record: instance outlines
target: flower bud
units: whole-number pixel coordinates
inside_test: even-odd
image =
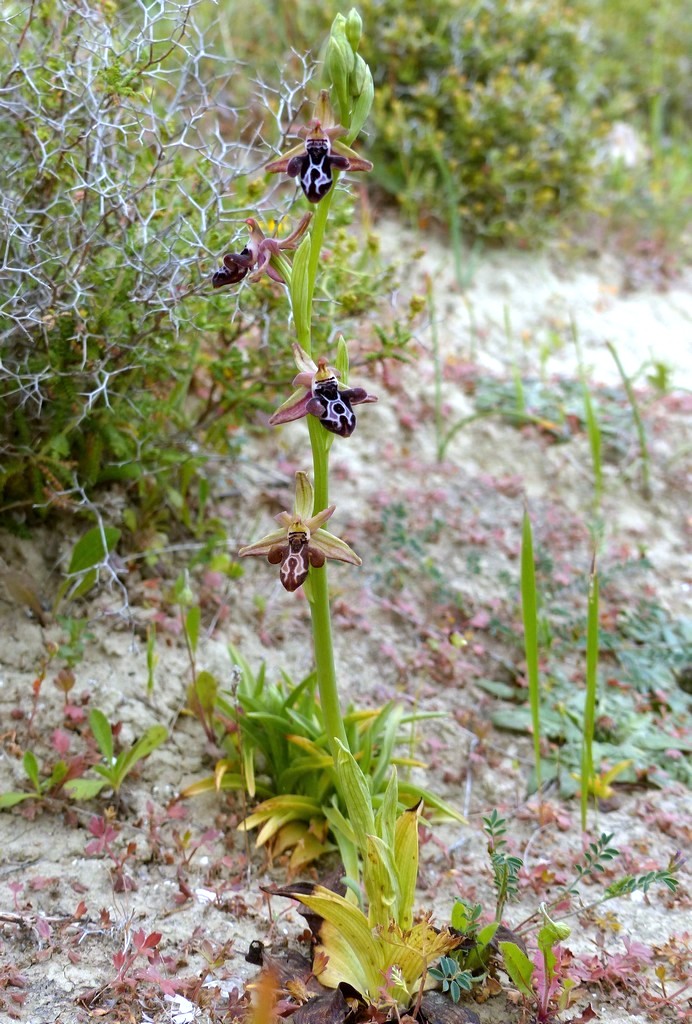
[[[355,62],[354,69],[350,77],[350,88],[351,96],[357,99],[361,94],[365,88],[368,70],[368,66],[359,54],[355,54]]]
[[[362,34],[362,19],[356,8],[352,8],[345,22],[345,30],[348,41],[354,53],[358,50],[359,45]]]
[[[344,21],[343,16],[337,15],[330,36],[326,54],[325,63],[327,72],[335,91],[340,113],[340,120],[342,124],[347,124],[350,110],[349,98],[350,90],[349,82],[355,61],[355,56],[346,38],[343,25],[337,26],[337,19]]]
[[[365,80],[362,89],[355,102],[352,112],[349,133],[346,141],[350,144],[359,134],[369,115],[374,99],[374,84],[372,74],[367,64],[365,64]]]

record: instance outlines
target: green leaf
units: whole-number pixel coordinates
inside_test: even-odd
[[[242,746],[241,752],[242,772],[245,788],[249,797],[254,799],[256,792],[256,788],[254,758],[254,748],[249,742],[245,741]]]
[[[163,725],[154,725],[148,729],[140,739],[133,745],[131,749],[121,754],[116,765],[117,779],[116,790],[138,761],[147,757],[168,738],[168,731]]]
[[[494,937],[499,926],[499,922],[493,922],[480,930],[476,938],[476,944],[470,951],[468,955],[464,966],[468,969],[473,971],[487,966],[488,957],[486,952],[490,943]]]
[[[291,303],[298,342],[307,352],[310,346],[310,303],[309,268],[311,249],[311,235],[307,233],[295,253],[293,260],[290,291],[291,297]]]
[[[374,84],[372,74],[369,67],[366,65],[365,72],[365,76],[361,91],[353,107],[350,130],[346,138],[348,144],[354,141],[368,118],[374,99]]]
[[[516,944],[511,942],[500,942],[499,947],[502,954],[507,972],[516,988],[529,999],[534,999],[534,993],[531,983],[535,967],[530,960]]]
[[[540,908],[544,923],[537,935],[537,942],[544,959],[544,968],[546,977],[550,982],[555,976],[555,970],[556,958],[553,949],[557,944],[570,935],[571,930],[567,925],[553,922],[542,903]]]
[[[347,813],[363,855],[367,842],[366,837],[374,834],[375,830],[371,795],[366,778],[350,752],[341,744],[337,755],[336,768],[339,785],[346,805]]]
[[[97,796],[100,792],[109,783],[105,780],[101,779],[73,779],[65,783],[64,789],[66,793],[74,799],[79,800],[88,800]]]
[[[60,760],[55,764],[51,773],[44,783],[44,789],[49,790],[60,785],[68,773],[68,766],[64,761]]]
[[[155,623],[151,622],[147,629],[147,694],[151,695],[154,689],[155,675],[155,669],[158,662],[158,656],[155,651],[156,639],[156,627]]]
[[[323,806],[322,811],[330,826],[334,834],[342,836],[347,842],[357,846],[358,845],[355,833],[351,824],[347,818],[335,806]]]
[[[89,724],[100,751],[108,766],[112,766],[114,758],[113,738],[111,726],[106,716],[101,710],[94,708],[89,715]]]
[[[121,535],[121,531],[114,527],[93,527],[79,540],[73,549],[71,558],[68,568],[68,574],[75,574],[99,565],[116,545]]]
[[[514,701],[520,698],[521,692],[516,687],[506,683],[489,679],[478,679],[475,684],[481,689],[503,700]]]
[[[201,619],[201,608],[198,606],[193,606],[189,610],[185,620],[185,629],[187,638],[191,649],[194,655],[197,649]]]
[[[375,823],[376,833],[391,851],[394,847],[398,801],[398,788],[396,771],[392,771],[388,785],[376,816]]]
[[[466,818],[457,810],[430,791],[422,787],[400,780],[398,788],[400,801],[412,804],[422,800],[425,807],[437,811],[446,819],[450,819],[464,824],[468,823]]]
[[[341,333],[337,340],[337,353],[335,361],[335,368],[340,374],[342,384],[348,385],[349,375],[349,358],[347,345]]]
[[[540,761],[540,693],[537,595],[531,521],[527,511],[524,510],[521,555],[521,600],[524,631],[525,651],[533,733],[534,753],[537,789],[541,784]]]
[[[27,750],[23,757],[23,766],[26,774],[38,794],[41,794],[41,785],[39,773],[39,766],[36,758],[32,751]]]
[[[397,869],[392,856],[393,852],[379,837],[368,835],[363,868],[363,876],[368,902],[368,922],[371,928],[378,926],[386,927],[396,912],[397,892]]]
[[[33,793],[26,793],[15,791],[11,791],[0,795],[0,810],[4,810],[9,809],[18,804],[28,799],[36,799],[39,794]]]
[[[580,803],[582,832],[586,830],[587,823],[589,788],[594,779],[593,742],[595,726],[595,716],[598,685],[599,631],[599,587],[595,556],[594,557],[589,583],[587,618],[587,646],[586,689],[584,701],[582,747],[581,754]]]
[[[415,890],[418,873],[419,843],[418,834],[418,822],[422,806],[422,801],[415,806],[405,811],[398,819],[395,832],[394,854],[399,890],[398,924],[404,930],[412,927],[415,899]]]
[[[214,709],[218,692],[218,683],[214,675],[204,669],[197,674],[194,684],[194,695],[203,713],[210,714]]]
[[[467,904],[461,901],[456,901],[453,907],[451,915],[451,927],[465,935],[471,926],[477,921],[477,916],[475,912],[469,913],[470,908]]]
[[[59,590],[58,600],[61,600],[65,593],[70,590],[70,598],[77,599],[90,591],[95,585],[98,579],[98,569],[93,569],[86,572],[80,581],[75,585],[70,588],[71,580],[66,580]]]
[[[293,897],[322,917],[325,923],[320,928],[321,947],[329,958],[326,970],[320,974],[321,983],[333,988],[345,980],[364,996],[376,993],[381,984],[382,948],[374,936],[362,911],[342,897],[316,884],[310,896],[296,892]]]

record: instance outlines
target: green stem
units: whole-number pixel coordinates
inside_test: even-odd
[[[310,569],[311,611],[315,660],[320,698],[330,749],[335,758],[338,750],[337,738],[348,750],[349,746],[339,702],[332,637],[327,570],[326,566]],[[313,515],[326,508],[329,502],[329,448],[326,442],[324,429],[317,419],[309,417],[308,422],[313,458],[314,490],[315,494]]]
[[[349,747],[339,701],[333,647],[327,569],[326,565],[320,569],[310,568],[310,600],[315,661],[320,699],[330,749],[335,759],[338,749],[337,740]],[[329,446],[324,428],[315,417],[309,416],[308,421],[313,463],[314,495],[313,516],[329,506]],[[334,188],[318,205],[311,227],[311,246],[308,270],[308,324],[312,325],[312,306],[325,230]],[[306,352],[311,355],[311,331],[307,338]]]
[[[337,174],[334,174],[334,184],[325,198],[318,204],[316,212],[312,220],[311,231],[311,247],[308,274],[309,297],[308,308],[308,322],[312,324],[312,307],[319,263],[325,230],[333,196],[335,191]],[[311,341],[306,352],[311,356]]]

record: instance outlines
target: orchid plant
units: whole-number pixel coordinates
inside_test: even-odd
[[[413,807],[402,804],[390,746],[382,771],[367,776],[367,763],[341,710],[334,661],[327,572],[328,559],[359,567],[361,559],[346,543],[325,528],[337,509],[329,500],[329,454],[336,437],[341,444],[352,436],[357,425],[354,407],[378,401],[364,387],[350,387],[348,352],[343,338],[339,338],[333,367],[326,354],[312,351],[312,308],[326,226],[339,173],[372,169],[351,147],[367,116],[373,97],[372,75],[357,51],[361,35],[361,19],[354,9],[347,17],[336,15],[326,52],[325,66],[340,117],[335,121],[328,90],[321,91],[312,122],[296,131],[303,142],[267,166],[267,171],[296,177],[307,200],[315,207],[282,242],[266,238],[254,219],[248,219],[249,239],[241,253],[226,255],[212,282],[217,287],[266,274],[287,287],[296,335],[292,351],[298,371],[293,380],[294,391],[271,417],[270,425],[290,424],[305,417],[310,440],[313,484],[305,470],[296,473],[294,506],[277,514],[278,528],[239,549],[240,556],[260,556],[279,568],[279,581],[289,593],[303,588],[310,604],[316,673],[324,731],[320,738],[287,736],[308,754],[313,774],[328,771],[329,781],[315,797],[278,794],[264,801],[242,826],[260,826],[259,844],[276,837],[280,843],[307,839],[311,829],[315,841],[299,856],[304,863],[315,849],[324,849],[327,832],[336,840],[344,867],[345,895],[307,882],[272,891],[297,900],[320,918],[312,973],[329,989],[346,982],[368,1003],[405,1008],[437,979],[427,971],[440,956],[455,948],[459,939],[448,929],[435,929],[430,915],[414,918],[415,889],[418,870],[418,820],[427,797],[420,790]],[[235,774],[222,764],[213,783],[219,785],[225,773],[235,785]],[[254,771],[252,757],[245,758],[245,778]],[[330,784],[335,786],[337,799],[328,800]],[[392,767],[385,787],[382,774]],[[254,720],[262,726],[262,710]],[[209,787],[205,779],[195,791]]]
[[[348,741],[338,694],[333,650],[327,570],[327,559],[359,566],[362,560],[346,543],[324,528],[336,509],[329,501],[329,451],[335,437],[350,438],[356,426],[355,406],[378,400],[363,388],[348,386],[348,353],[343,337],[338,341],[335,367],[325,355],[312,353],[312,309],[326,226],[339,173],[371,170],[370,162],[359,157],[351,146],[367,118],[373,98],[372,74],[358,52],[362,26],[359,14],[353,9],[347,18],[337,16],[331,30],[324,67],[339,111],[339,121],[334,117],[328,88],[320,92],[312,122],[295,130],[302,142],[267,165],[267,171],[296,177],[314,212],[306,212],[285,239],[267,238],[255,218],[248,218],[249,239],[241,252],[226,254],[211,283],[216,288],[258,278],[264,273],[287,288],[297,339],[292,348],[298,372],[293,381],[295,391],[270,419],[271,425],[281,425],[306,417],[310,440],[313,484],[306,471],[297,472],[294,508],[276,516],[279,528],[240,549],[240,556],[264,556],[270,564],[279,566],[279,581],[291,593],[303,587],[310,603],[317,681],[329,748],[333,758]]]

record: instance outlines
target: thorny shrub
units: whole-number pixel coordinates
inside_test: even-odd
[[[137,501],[179,516],[209,447],[232,459],[243,439],[238,427],[272,404],[272,385],[285,383],[279,354],[285,343],[286,315],[281,290],[268,283],[241,289],[235,317],[209,283],[218,255],[247,230],[243,222],[265,189],[259,171],[270,154],[263,134],[280,144],[280,125],[289,123],[299,108],[313,68],[309,61],[298,62],[302,75],[295,86],[265,87],[223,54],[223,31],[205,3],[171,0],[95,5],[82,0],[45,0],[28,6],[11,0],[0,14],[0,159],[3,247],[0,268],[0,510],[23,514],[34,504],[67,503],[69,495],[101,483],[123,482]],[[358,246],[347,230],[353,206],[347,193],[340,190],[330,290],[320,308],[322,332],[327,336],[336,321],[340,330],[385,292],[390,275],[377,269],[376,242]],[[282,232],[282,197],[270,194],[259,206],[268,233]]]

